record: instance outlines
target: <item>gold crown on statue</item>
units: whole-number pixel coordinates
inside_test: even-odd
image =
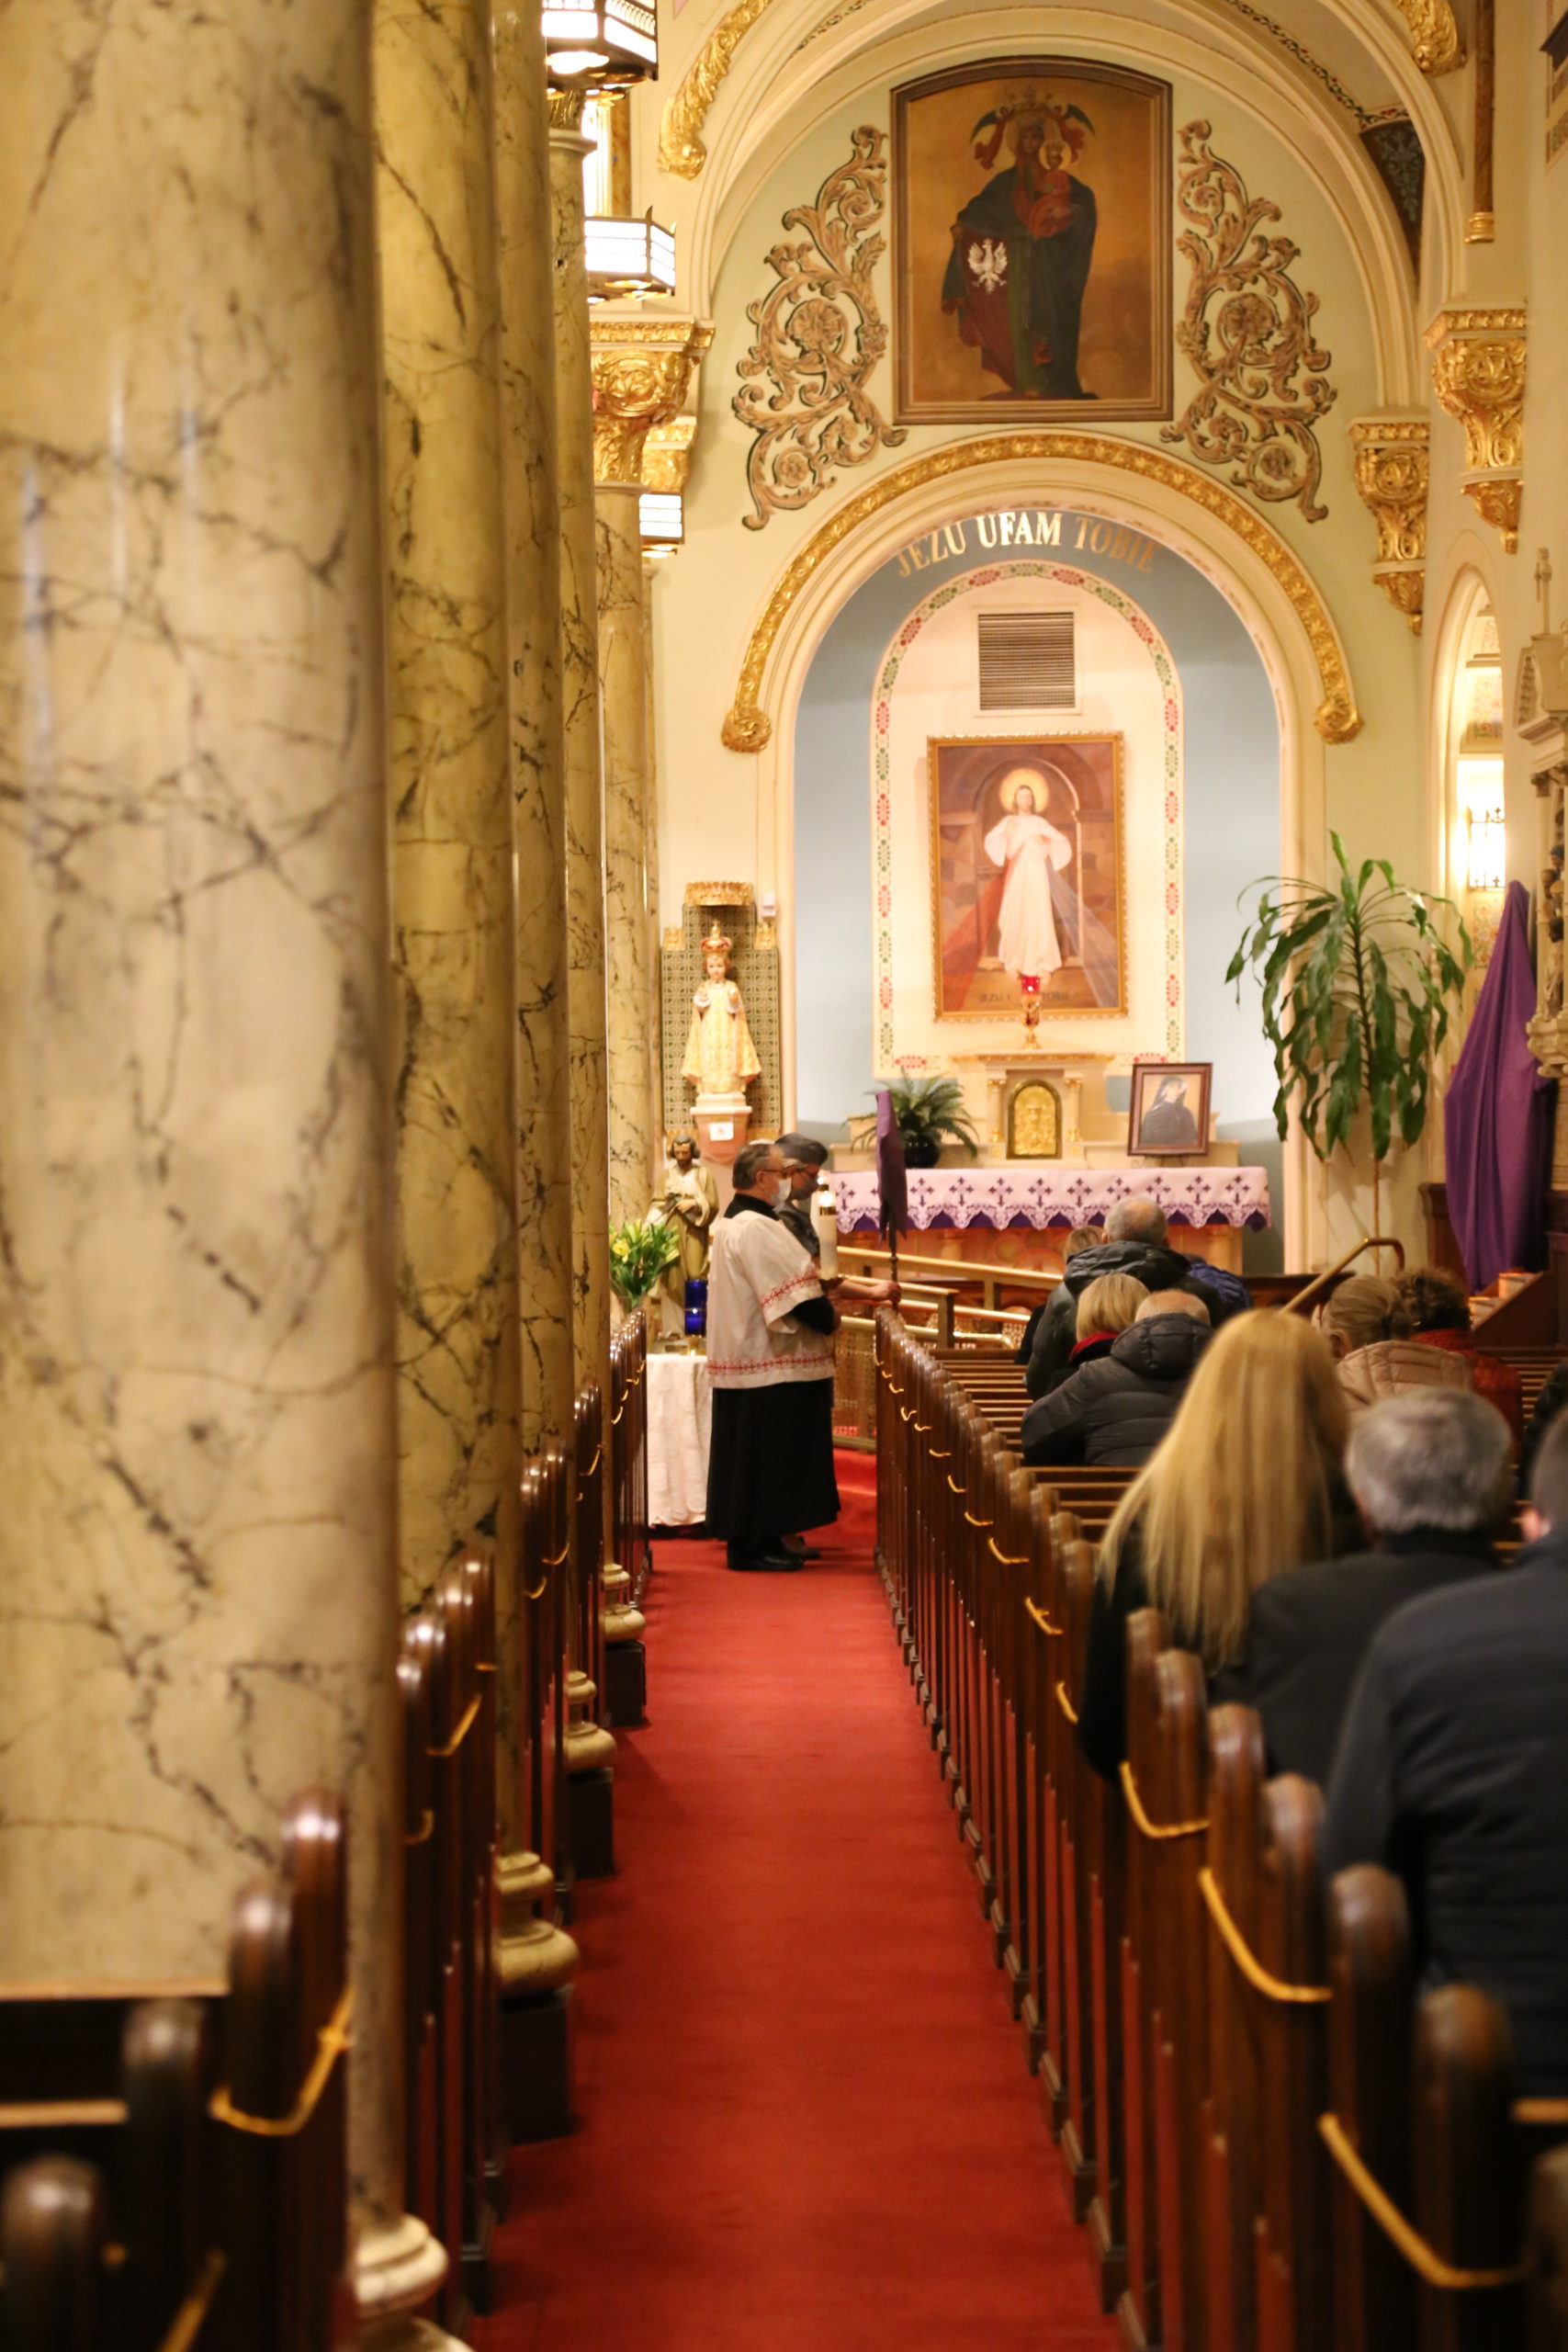
[[[729,936],[722,933],[716,919],[708,933],[703,940],[702,944],[705,955],[722,953],[728,956],[732,948],[732,942]]]

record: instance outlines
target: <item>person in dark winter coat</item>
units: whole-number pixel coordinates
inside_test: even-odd
[[[1499,1413],[1477,1395],[1435,1390],[1390,1398],[1357,1418],[1346,1453],[1346,1478],[1372,1543],[1371,1547],[1287,1572],[1262,1587],[1250,1601],[1245,1657],[1217,1677],[1213,1698],[1247,1702],[1261,1713],[1270,1771],[1298,1773],[1323,1784],[1328,1777],[1341,1721],[1366,1652],[1378,1627],[1405,1602],[1498,1566],[1493,1540],[1507,1515],[1511,1490],[1509,1430]]]
[[[1103,1229],[1096,1225],[1072,1227],[1066,1234],[1062,1244],[1061,1255],[1064,1271],[1070,1260],[1081,1250],[1101,1245],[1106,1238]],[[1021,1338],[1017,1353],[1017,1361],[1027,1366],[1031,1362],[1035,1336],[1054,1293],[1050,1293],[1031,1311]]]
[[[1188,1260],[1168,1247],[1165,1216],[1154,1201],[1134,1198],[1116,1204],[1106,1220],[1106,1240],[1100,1245],[1079,1250],[1066,1263],[1062,1282],[1051,1295],[1038,1324],[1025,1377],[1028,1393],[1036,1399],[1045,1394],[1053,1376],[1067,1363],[1075,1340],[1077,1300],[1092,1282],[1108,1273],[1128,1273],[1151,1293],[1189,1287],[1191,1270]]]
[[[1463,1582],[1404,1605],[1375,1634],[1346,1717],[1329,1784],[1320,1849],[1325,1875],[1365,1860],[1395,1870],[1405,1883],[1424,1983],[1472,1983],[1499,2000],[1510,2016],[1519,2095],[1556,2098],[1568,2095],[1568,1414],[1547,1431],[1533,1465],[1525,1547],[1506,1572]]]
[[[1077,1372],[1032,1407],[1022,1422],[1021,1443],[1025,1461],[1031,1464],[1085,1464],[1095,1466],[1141,1466],[1156,1450],[1174,1417],[1188,1381],[1211,1334],[1207,1308],[1201,1299],[1183,1292],[1155,1293],[1145,1300],[1131,1329],[1115,1337],[1106,1358]]]

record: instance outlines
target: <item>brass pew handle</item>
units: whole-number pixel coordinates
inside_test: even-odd
[[[1179,1839],[1203,1833],[1209,1826],[1207,1817],[1175,1824],[1159,1824],[1153,1821],[1144,1808],[1130,1763],[1124,1759],[1119,1767],[1119,1777],[1129,1812],[1141,1835],[1149,1839],[1161,1840]]]

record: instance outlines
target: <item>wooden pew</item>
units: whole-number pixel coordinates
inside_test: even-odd
[[[1265,1780],[1261,1728],[1251,1710],[1225,1706],[1206,1722],[1202,1668],[1148,1611],[1129,1628],[1129,1785],[1108,1787],[1083,1762],[1073,1735],[1096,1572],[1084,1532],[1102,1531],[1129,1475],[1021,1469],[988,1396],[887,1319],[878,1340],[882,1560],[901,1635],[1013,1984],[1106,2306],[1120,2304],[1125,2339],[1228,2352],[1325,2352],[1329,2344],[1453,2352],[1522,2343],[1520,2162],[1558,2114],[1509,2120],[1506,2034],[1493,2005],[1461,1986],[1415,2004],[1399,1889],[1376,1871],[1344,1873],[1325,1903],[1315,1860],[1321,1795],[1301,1779]],[[1552,2244],[1568,2248],[1568,2157],[1551,2174],[1531,2321],[1553,2346],[1567,2291]],[[1349,2180],[1324,2116],[1360,2152],[1424,2252],[1418,2262]]]
[[[1568,2148],[1538,2158],[1533,2168],[1529,2199],[1529,2252],[1530,2263],[1529,2352],[1568,2352]]]
[[[1077,1749],[1076,1731],[1087,1656],[1096,1569],[1093,1552],[1059,1515],[1053,1531],[1063,1566],[1060,1600],[1065,1670],[1055,1693],[1063,1726],[1057,1764],[1064,1833],[1060,1873],[1063,2029],[1077,2158],[1066,2132],[1063,2150],[1072,2171],[1082,2165],[1091,2190],[1087,2216],[1089,2249],[1102,2309],[1120,2307],[1128,2279],[1126,2116],[1122,2031],[1122,1951],[1126,1923],[1126,1833],[1124,1806]]]
[[[234,1904],[227,1991],[219,2005],[175,1997],[129,2007],[111,2102],[117,2111],[94,2161],[45,2153],[8,2170],[0,2195],[0,2335],[10,2352],[343,2352],[357,2336],[348,2267],[345,2068],[348,2029],[344,1832],[340,1807],[322,1792],[298,1799],[285,1823],[282,1874],[247,1885]],[[59,2128],[68,2128],[72,2100],[58,2102]]]
[[[1224,1917],[1246,1950],[1255,1952],[1259,1943],[1258,1858],[1262,1843],[1262,1796],[1266,1770],[1261,1720],[1251,1708],[1226,1704],[1208,1715],[1207,1854],[1208,2086],[1203,2107],[1210,2341],[1216,2352],[1256,2352],[1256,2239],[1259,2209],[1258,2151],[1262,2128],[1259,2011],[1218,1922]]]

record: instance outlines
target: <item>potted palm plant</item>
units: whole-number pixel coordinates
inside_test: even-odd
[[[937,1165],[944,1142],[950,1140],[963,1147],[972,1159],[977,1156],[979,1138],[964,1102],[961,1082],[953,1077],[913,1078],[903,1074],[890,1082],[889,1091],[903,1145],[906,1163],[912,1168],[930,1168]]]
[[[1352,869],[1338,834],[1330,835],[1338,874],[1327,885],[1273,876],[1249,887],[1261,894],[1225,976],[1240,993],[1241,976],[1250,968],[1262,984],[1262,1024],[1273,1055],[1278,1083],[1274,1110],[1278,1132],[1284,1139],[1292,1105],[1303,1133],[1320,1159],[1348,1144],[1352,1123],[1363,1108],[1370,1116],[1375,1235],[1381,1217],[1380,1177],[1396,1136],[1406,1148],[1420,1139],[1428,1113],[1433,1065],[1474,956],[1465,927],[1450,899],[1411,889],[1397,880],[1388,861],[1370,858]],[[1449,945],[1440,924],[1450,916],[1458,935],[1457,950]]]

